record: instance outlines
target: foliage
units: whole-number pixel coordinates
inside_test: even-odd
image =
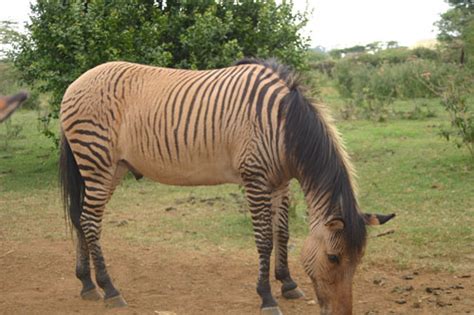
[[[331,58],[329,54],[324,51],[315,49],[310,49],[307,54],[308,65],[310,70],[314,70],[324,74],[330,77],[332,76],[332,72],[336,62]]]
[[[470,0],[449,0],[448,3],[453,7],[441,15],[441,19],[436,23],[435,23],[439,30],[438,38],[443,44],[444,55],[446,59],[464,64],[468,64],[470,67],[474,67],[474,3]]]
[[[440,60],[439,53],[435,50],[427,48],[422,47],[418,47],[413,49],[409,49],[405,47],[397,47],[393,48],[380,50],[374,53],[365,53],[348,56],[343,59],[351,59],[355,62],[362,63],[374,66],[380,66],[386,64],[399,64],[415,60],[431,60],[436,61]]]
[[[374,53],[359,53],[347,55],[344,58],[334,59],[334,50],[320,58],[315,58],[312,52],[309,53],[309,64],[310,68],[338,81],[338,87],[341,92],[341,85],[350,85],[354,79],[346,76],[358,76],[360,74],[353,74],[363,68],[367,70],[378,68],[390,69],[390,71],[395,72],[405,73],[414,71],[414,69],[410,69],[415,63],[419,68],[421,64],[426,64],[424,67],[432,68],[427,61],[437,62],[441,61],[440,53],[436,50],[422,47],[411,49],[404,47],[399,47],[396,42],[392,41],[386,44],[387,49],[381,49]],[[412,90],[425,90],[426,94],[430,94],[423,85],[414,87],[409,84],[414,79],[405,77],[409,81],[405,81],[404,88]],[[404,91],[398,91],[403,93],[403,96],[396,95],[396,97],[420,97],[412,92]],[[397,70],[395,65],[401,65],[401,69]],[[342,95],[347,97],[346,91],[342,91]],[[407,62],[410,66],[404,66]],[[365,79],[369,78],[366,74]],[[340,52],[344,50],[336,50]]]
[[[342,58],[344,55],[349,54],[365,53],[366,51],[366,46],[357,45],[355,46],[342,49],[334,49],[329,52],[330,56],[336,59]]]
[[[453,140],[459,148],[463,147],[467,148],[473,158],[474,158],[474,73],[471,71],[460,69],[455,75],[451,75],[443,85],[435,85],[430,82],[425,82],[440,98],[443,106],[449,114],[451,128],[446,128],[442,127],[441,134],[447,141]]]
[[[315,64],[319,62],[327,60],[330,58],[329,54],[324,51],[311,48],[313,49],[309,49],[307,53],[307,60],[309,65]]]
[[[407,113],[401,113],[394,111],[391,105],[395,99],[409,99],[438,97],[439,93],[431,86],[443,87],[455,78],[460,70],[456,65],[440,63],[436,61],[419,59],[412,59],[402,63],[383,63],[379,65],[374,65],[364,62],[360,62],[361,58],[345,58],[336,63],[333,73],[336,88],[341,96],[346,99],[345,105],[341,110],[342,117],[348,119],[362,117],[380,121],[384,121],[392,116],[410,119],[433,115],[430,111],[425,110],[420,106]]]
[[[33,109],[37,109],[40,103],[39,98],[39,93],[32,89],[27,88],[19,83],[19,77],[18,73],[11,63],[7,61],[0,61],[0,74],[1,72],[0,81],[0,95],[10,95],[16,93],[21,90],[29,90],[29,97],[27,101],[23,105],[22,103],[22,108]]]
[[[342,118],[347,119],[361,117],[378,121],[384,121],[393,116],[410,119],[417,119],[421,117],[430,117],[435,114],[426,108],[416,106],[412,111],[403,113],[394,111],[392,105],[394,99],[439,98],[443,106],[449,114],[451,128],[442,130],[442,135],[448,140],[453,139],[459,147],[464,146],[474,155],[474,120],[472,106],[474,91],[474,72],[467,68],[463,69],[456,65],[437,62],[429,60],[413,60],[398,64],[384,64],[376,66],[348,58],[337,62],[334,71],[335,85],[340,95],[347,100],[341,111]]]
[[[38,92],[19,84],[19,75],[13,66],[11,61],[7,57],[8,53],[11,48],[11,43],[16,41],[19,39],[20,35],[17,30],[17,23],[8,21],[0,21],[0,91],[0,95],[8,95],[16,93],[20,90],[29,90],[29,99],[21,106],[24,108],[28,108],[30,109],[37,108],[39,104],[39,94]]]
[[[379,66],[375,66],[348,59],[350,60],[343,60],[337,63],[334,70],[334,75],[336,82],[336,86],[341,95],[346,98],[353,98],[358,93],[365,89],[369,89],[374,94],[384,97],[389,97],[405,99],[408,98],[433,97],[437,95],[418,79],[423,73],[429,82],[439,85],[446,80],[448,74],[457,71],[451,65],[438,63],[432,61],[422,60],[414,60],[399,64],[383,64]]]
[[[347,102],[345,107],[341,109],[341,114],[344,119],[351,119],[361,117],[381,122],[386,121],[392,114],[391,104],[393,104],[394,98],[390,94],[386,95],[376,93],[373,89],[366,87],[359,91]]]
[[[90,2],[78,1],[55,1],[39,0],[32,7],[31,23],[27,26],[28,32],[16,44],[14,59],[24,81],[49,94],[51,111],[43,120],[47,122],[57,118],[61,99],[67,86],[85,71],[99,64],[114,60],[123,60],[153,65],[183,68],[204,69],[228,66],[235,60],[244,56],[261,58],[276,57],[298,69],[305,68],[305,50],[307,46],[307,39],[301,37],[299,32],[306,22],[306,13],[292,13],[292,2],[279,4],[274,1],[257,2],[249,0],[233,1],[195,1],[191,2],[169,1],[165,3],[147,0],[118,1],[98,0]]]
[[[335,59],[339,59],[346,56],[357,55],[371,54],[373,55],[385,50],[390,50],[394,49],[399,48],[398,41],[393,41],[383,42],[377,41],[364,45],[358,45],[346,48],[340,49],[334,49],[329,52],[329,55]]]
[[[417,47],[412,50],[413,56],[420,59],[438,61],[440,60],[440,55],[438,50],[436,50],[424,47]]]
[[[11,119],[7,119],[4,123],[4,124],[6,128],[6,133],[5,133],[3,145],[2,150],[8,150],[12,141],[12,140],[17,139],[21,137],[20,135],[23,129],[23,126],[19,124],[14,124]]]
[[[180,65],[197,69],[216,68],[231,64],[234,61],[242,58],[243,54],[242,49],[239,45],[237,39],[226,41],[226,35],[231,31],[233,18],[230,12],[222,20],[211,11],[208,11],[203,14],[196,14],[195,24],[188,28],[188,32],[181,34],[181,42],[184,49],[188,51],[190,60],[182,61]],[[221,46],[217,45],[213,43],[225,43]]]
[[[5,59],[10,44],[18,40],[20,35],[17,30],[17,24],[16,22],[6,21],[0,21],[0,60]]]
[[[420,104],[415,103],[414,107],[411,110],[407,111],[396,111],[396,115],[401,118],[411,120],[417,120],[430,118],[437,117],[437,115],[435,111],[429,107],[427,102],[423,102]]]

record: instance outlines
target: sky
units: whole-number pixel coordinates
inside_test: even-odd
[[[301,11],[308,7],[312,12],[307,27],[302,31],[303,35],[310,38],[310,47],[322,46],[328,49],[350,47],[356,45],[363,45],[377,41],[387,42],[393,40],[404,46],[412,46],[419,41],[436,38],[437,29],[432,24],[439,19],[439,15],[450,7],[442,0],[311,0],[294,0],[295,9]],[[0,0],[0,20],[10,20],[22,23],[28,20],[29,8],[29,3],[35,0]]]

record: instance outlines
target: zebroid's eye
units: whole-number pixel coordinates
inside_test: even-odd
[[[328,258],[331,263],[339,263],[339,257],[336,255],[328,255]]]

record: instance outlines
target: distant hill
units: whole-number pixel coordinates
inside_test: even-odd
[[[428,39],[424,40],[420,40],[410,47],[411,49],[421,47],[433,49],[435,49],[438,44],[438,41],[435,39]]]

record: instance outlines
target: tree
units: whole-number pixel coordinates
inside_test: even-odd
[[[470,152],[472,157],[474,157],[474,117],[472,97],[474,82],[474,2],[471,0],[448,0],[447,2],[453,7],[441,15],[441,20],[436,23],[439,29],[438,39],[443,43],[444,54],[448,56],[449,60],[458,62],[461,66],[456,68],[452,75],[441,85],[432,87],[432,88],[439,96],[450,117],[451,128],[442,130],[442,134],[448,140],[454,137],[456,142],[459,147],[465,146]]]
[[[392,49],[397,48],[399,47],[399,43],[396,41],[388,41],[386,44],[386,49]]]
[[[448,0],[447,2],[453,7],[441,15],[441,20],[435,23],[439,30],[438,38],[444,45],[445,49],[449,55],[455,54],[459,63],[463,64],[467,63],[474,64],[474,50],[474,2],[471,0]]]
[[[334,49],[329,52],[329,54],[332,58],[336,59],[340,59],[341,57],[345,57],[346,55],[357,54],[361,54],[365,52],[366,52],[366,46],[358,45],[356,45],[351,47],[340,49]]]
[[[297,69],[306,67],[305,56],[308,40],[299,34],[306,21],[306,13],[293,13],[291,1],[278,4],[274,1],[230,0],[179,1],[129,0],[68,0],[58,1],[38,0],[32,7],[31,22],[27,27],[28,33],[17,41],[14,57],[15,65],[20,71],[23,80],[51,96],[51,112],[47,119],[57,118],[61,99],[67,86],[82,73],[99,64],[114,60],[123,60],[153,65],[183,68],[206,69],[227,66],[243,56],[264,58],[275,57]]]
[[[11,43],[17,41],[18,41],[20,35],[18,31],[17,30],[17,24],[16,22],[8,21],[0,21],[0,60],[6,59],[8,51],[11,49]]]

